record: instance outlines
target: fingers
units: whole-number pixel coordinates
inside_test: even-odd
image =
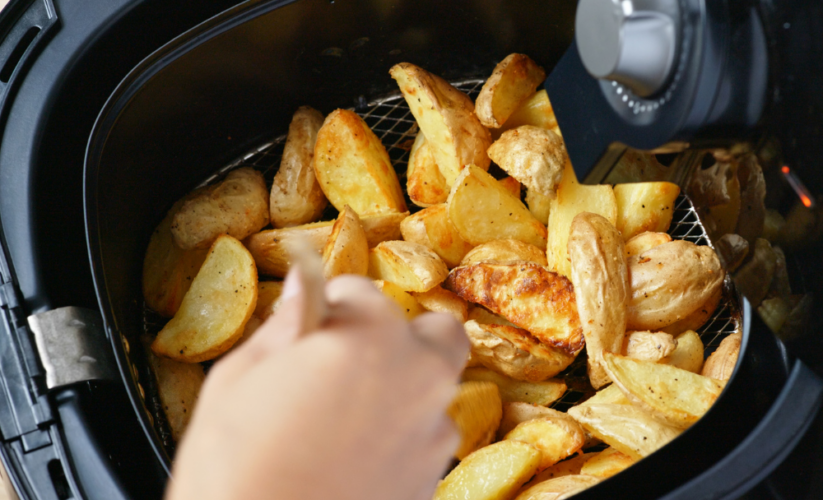
[[[415,337],[425,345],[433,349],[447,361],[449,367],[458,372],[464,368],[470,345],[463,326],[450,315],[443,313],[426,313],[414,319],[410,324],[411,330]]]

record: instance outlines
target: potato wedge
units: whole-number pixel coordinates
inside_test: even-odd
[[[465,241],[449,219],[449,212],[446,204],[439,204],[422,210],[411,216],[404,219],[400,226],[400,230],[404,240],[426,246],[439,255],[449,268],[459,265],[461,260],[473,246]]]
[[[217,237],[208,255],[174,317],[160,330],[150,349],[157,355],[184,362],[195,363],[215,358],[227,350],[242,336],[244,327],[254,311],[257,300],[257,273],[252,256],[238,240],[227,235]]]
[[[658,161],[655,155],[637,150],[627,149],[619,161],[607,176],[604,182],[608,184],[617,184],[637,182],[669,181],[671,176],[674,174],[674,169],[663,165]]]
[[[580,469],[581,474],[593,476],[601,479],[605,479],[618,473],[634,464],[636,460],[614,448],[610,447],[591,458]]]
[[[511,431],[520,424],[527,421],[543,417],[564,418],[572,420],[566,413],[542,406],[537,405],[524,402],[507,402],[502,404],[502,415],[500,424],[497,430],[497,440],[502,439]]]
[[[588,453],[581,453],[559,462],[552,466],[545,469],[537,474],[527,483],[523,485],[518,494],[523,492],[539,483],[552,479],[572,475],[578,475],[583,465],[600,452],[590,452]]]
[[[752,244],[763,232],[765,222],[766,210],[764,201],[766,194],[766,182],[761,168],[755,155],[750,154],[740,159],[737,175],[741,189],[740,195],[741,203],[741,209],[734,232]]]
[[[469,304],[469,314],[468,319],[476,321],[481,324],[503,325],[515,327],[517,326],[504,318],[489,311],[480,305]]]
[[[654,247],[641,254],[629,258],[628,263],[631,291],[631,296],[627,306],[627,328],[633,330],[659,330],[688,316],[709,300],[722,286],[725,274],[714,251],[709,246],[698,246],[684,240],[677,240]]]
[[[540,451],[528,444],[517,441],[502,441],[480,449],[470,455],[453,469],[437,486],[432,500],[503,500],[508,499],[535,473],[540,461]]]
[[[474,104],[466,95],[456,89],[443,79],[409,63],[400,63],[390,68],[390,75],[396,80],[413,116],[426,138],[434,158],[448,186],[452,186],[460,173],[466,165],[475,165],[484,170],[488,169],[490,162],[486,152],[491,143],[490,133],[480,122],[474,114]]]
[[[505,171],[528,188],[548,198],[554,198],[556,189],[563,175],[565,163],[569,161],[563,140],[552,131],[529,125],[525,125],[505,132],[492,145],[488,151],[489,157]]]
[[[523,402],[546,406],[560,398],[565,392],[567,388],[566,384],[562,381],[554,379],[540,382],[527,382],[516,380],[483,367],[471,367],[463,371],[462,381],[488,381],[493,382],[499,387],[502,402]]]
[[[175,243],[180,249],[208,248],[220,234],[227,234],[238,239],[242,239],[260,230],[269,223],[268,193],[262,174],[248,167],[244,167],[230,172],[222,182],[208,187],[195,196],[185,201],[173,217],[171,228]]]
[[[347,204],[334,224],[330,235],[323,250],[323,272],[326,280],[342,274],[352,274],[364,276],[368,273],[369,257],[369,248],[366,234],[359,217]]]
[[[258,297],[254,313],[258,317],[263,321],[276,312],[278,301],[282,292],[283,286],[283,281],[258,281]]]
[[[525,490],[516,497],[515,500],[565,500],[599,483],[601,479],[591,476],[577,474],[579,475],[568,475],[541,482],[530,488]]]
[[[526,331],[516,327],[492,324],[483,324],[470,320],[463,325],[471,344],[472,357],[485,366],[515,379],[534,382],[542,381],[559,373],[571,364],[575,357],[560,350],[544,345]]]
[[[541,451],[541,459],[538,470],[542,470],[575,453],[582,448],[585,441],[585,432],[577,422],[569,418],[556,418],[549,416],[528,420],[518,425],[505,436],[504,440],[515,440],[528,443]]]
[[[742,334],[736,333],[730,335],[723,339],[718,347],[706,360],[701,373],[703,376],[722,381],[727,381],[731,376],[737,363],[740,348],[742,340]]]
[[[740,184],[737,174],[737,163],[730,164],[729,171],[733,174],[726,180],[726,189],[729,199],[727,203],[715,206],[697,205],[698,213],[706,231],[713,240],[717,240],[725,234],[732,233],[735,231],[741,211],[741,193]]]
[[[385,148],[380,140],[357,114],[349,110],[338,109],[329,114],[318,132],[315,146],[314,167],[316,177],[327,198],[341,212],[345,205],[350,205],[359,216],[378,213],[394,212],[401,213],[407,210],[400,184]]]
[[[519,199],[521,198],[521,184],[515,177],[509,176],[497,181],[515,197]]]
[[[418,206],[425,207],[446,202],[450,189],[445,179],[438,168],[433,155],[422,131],[417,134],[411,149],[408,162],[407,177],[407,192],[412,202]]]
[[[508,191],[490,175],[476,166],[468,166],[459,176],[452,187],[448,200],[449,218],[464,240],[473,245],[477,245],[499,239],[514,239],[526,242],[545,249],[547,231],[546,227],[534,218],[522,202]]]
[[[612,384],[601,390],[593,396],[581,403],[576,406],[579,406],[606,404],[631,404],[617,385]]]
[[[557,194],[551,205],[549,219],[549,225],[547,253],[548,267],[552,270],[564,276],[570,276],[571,270],[571,264],[568,255],[568,242],[572,221],[579,213],[589,212],[601,215],[615,226],[617,218],[617,207],[612,187],[607,185],[582,185],[578,183],[570,162],[567,162],[561,182],[557,189]]]
[[[659,329],[662,331],[676,336],[688,330],[697,330],[705,324],[712,316],[721,302],[723,295],[723,287],[720,285],[707,301],[690,314],[672,324]]]
[[[578,313],[574,290],[569,280],[533,263],[523,262],[516,264],[495,264],[481,263],[452,270],[445,282],[444,287],[453,291],[468,301],[479,304],[502,316],[519,327],[528,331],[544,344],[563,351],[573,356],[581,350],[585,343]]]
[[[490,128],[497,128],[501,127],[522,102],[534,94],[537,87],[545,78],[545,71],[526,55],[513,53],[502,60],[494,69],[493,73],[485,82],[476,100],[475,113],[482,124]]]
[[[656,232],[643,232],[626,241],[625,246],[625,253],[627,258],[636,255],[638,255],[650,249],[668,242],[672,241],[671,236],[666,233]]]
[[[155,376],[158,394],[171,430],[173,439],[178,443],[183,435],[195,408],[200,390],[205,379],[205,375],[202,364],[182,363],[174,360],[158,357],[147,349],[146,353],[151,371]]]
[[[644,409],[659,420],[677,428],[684,429],[692,425],[709,409],[725,386],[725,382],[719,381],[668,365],[636,360],[622,356],[606,353],[604,357],[608,371],[615,383],[633,403]]]
[[[588,351],[588,373],[592,386],[597,389],[611,382],[604,368],[602,356],[604,352],[621,352],[626,324],[626,306],[629,295],[629,281],[623,239],[617,230],[605,217],[589,212],[582,212],[572,220],[568,242],[568,254],[571,261],[571,280],[574,286],[579,316]]]
[[[524,125],[531,125],[540,127],[547,130],[551,130],[561,136],[560,132],[553,109],[545,89],[541,89],[523,101],[503,125],[501,128],[491,130],[492,136],[495,140],[505,131]]]
[[[643,182],[639,183],[617,184],[614,188],[614,193],[617,206],[617,228],[622,234],[625,241],[645,232],[666,232],[669,228],[673,215],[675,201],[680,192],[680,188],[675,184],[668,182]]]
[[[654,362],[666,362],[676,349],[677,343],[671,334],[661,332],[635,331],[631,332],[627,332],[621,352],[624,356],[638,360]]]
[[[328,202],[316,178],[313,166],[313,161],[317,134],[323,123],[324,117],[319,111],[307,106],[300,106],[292,117],[279,169],[274,177],[269,199],[270,221],[275,228],[291,227],[316,221],[320,218]]]
[[[491,443],[494,437],[502,415],[502,404],[498,388],[493,382],[474,381],[461,383],[458,387],[458,392],[447,409],[447,413],[456,425],[461,437],[461,441],[455,454],[456,459],[461,460],[474,451]]]
[[[369,262],[368,273],[372,278],[385,280],[394,283],[404,290],[414,292],[426,292],[442,282],[448,276],[448,270],[445,264],[435,252],[422,245],[405,241],[388,241],[379,244],[369,251]]]
[[[428,311],[445,313],[453,315],[458,322],[465,323],[468,319],[468,305],[466,301],[454,293],[439,286],[436,286],[425,292],[413,292],[412,294],[419,303]]]
[[[669,357],[667,363],[675,367],[695,373],[701,373],[704,362],[704,346],[698,334],[694,330],[689,330],[684,332],[676,337],[677,344],[675,349]]]
[[[495,240],[479,245],[468,252],[464,257],[460,263],[461,266],[468,266],[477,263],[485,262],[494,263],[507,263],[525,261],[534,263],[542,266],[546,266],[545,252],[533,245],[518,240],[508,239]]]
[[[426,312],[426,311],[413,296],[403,290],[398,286],[390,282],[382,280],[375,280],[374,284],[382,293],[393,300],[398,306],[406,319],[410,320],[417,316]]]
[[[553,197],[545,196],[535,190],[527,189],[525,199],[526,204],[532,214],[541,224],[548,225],[550,210]]]

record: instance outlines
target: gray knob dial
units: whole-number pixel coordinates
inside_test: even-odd
[[[652,95],[665,84],[672,70],[677,46],[679,11],[677,0],[579,0],[575,26],[577,44],[581,59],[589,73],[596,78],[613,80],[628,86],[637,96],[646,97]]]

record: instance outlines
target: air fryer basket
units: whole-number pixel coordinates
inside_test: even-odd
[[[86,222],[96,288],[108,332],[135,409],[159,457],[168,467],[172,445],[139,339],[143,332],[155,333],[163,323],[144,307],[140,289],[140,265],[150,233],[174,201],[197,185],[213,180],[229,169],[248,164],[264,172],[269,183],[277,168],[289,119],[298,106],[308,104],[326,113],[337,107],[355,108],[382,140],[401,176],[417,126],[387,73],[392,64],[406,60],[440,74],[473,97],[497,61],[510,52],[528,53],[549,71],[571,39],[574,2],[518,2],[503,9],[497,2],[377,2],[367,7],[306,0],[282,6],[275,2],[232,10],[181,36],[139,65],[119,87],[101,113],[91,139],[86,160]],[[585,493],[594,496],[620,488],[639,497],[660,495],[712,465],[744,437],[766,411],[786,379],[787,367],[780,345],[763,329],[751,329],[751,309],[727,286],[723,304],[700,332],[709,353],[725,335],[742,328],[744,338],[737,370],[710,413],[657,454]],[[698,243],[709,243],[688,198],[679,197],[671,234]],[[555,406],[564,410],[588,394],[583,358],[567,369],[572,388]]]

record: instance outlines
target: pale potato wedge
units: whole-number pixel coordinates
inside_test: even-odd
[[[606,404],[631,404],[617,385],[612,384],[600,390],[593,396],[581,403],[576,406],[579,406]]]
[[[452,268],[460,264],[461,260],[473,246],[465,241],[449,219],[449,212],[446,204],[439,204],[422,210],[411,216],[404,219],[400,226],[400,230],[404,240],[426,246],[438,254],[448,267]]]
[[[712,316],[721,302],[723,295],[723,287],[720,285],[707,301],[690,314],[672,324],[659,329],[662,331],[676,336],[688,330],[697,330],[705,324]]]
[[[292,117],[279,168],[274,177],[269,199],[270,221],[275,228],[291,227],[316,221],[320,218],[328,202],[316,178],[313,163],[317,134],[324,121],[323,115],[319,111],[307,106],[300,106]]]
[[[692,425],[709,409],[725,386],[725,382],[716,380],[668,365],[636,360],[622,356],[606,353],[604,357],[609,374],[627,398],[659,420],[679,429],[684,429]]]
[[[317,135],[313,165],[317,181],[328,199],[340,212],[348,204],[360,216],[378,213],[394,212],[401,213],[407,210],[400,184],[385,148],[380,140],[357,114],[349,110],[337,109],[327,116]]]
[[[736,365],[738,359],[742,338],[742,334],[736,333],[730,335],[723,339],[718,347],[706,360],[701,372],[703,376],[722,381],[727,381],[731,376]]]
[[[457,426],[461,441],[455,453],[455,457],[461,460],[474,451],[491,443],[502,416],[502,404],[498,387],[492,382],[479,381],[463,382],[458,387],[458,392],[447,409],[447,413]]]
[[[450,188],[437,166],[433,155],[422,131],[417,134],[411,149],[407,169],[407,192],[412,202],[418,206],[425,207],[446,202]]]
[[[185,201],[173,217],[171,228],[175,243],[180,249],[209,248],[219,235],[227,234],[238,239],[242,239],[260,230],[269,223],[268,191],[261,173],[247,167],[232,170],[221,183],[206,188]]]
[[[519,198],[515,197],[490,175],[481,169],[472,165],[463,170],[453,185],[448,199],[449,219],[465,241],[471,244],[476,245],[499,239],[515,239],[529,243],[541,248],[545,248],[547,231],[545,226],[535,219]]]
[[[426,311],[413,296],[403,290],[398,286],[390,282],[382,280],[375,280],[374,284],[382,293],[393,300],[398,306],[406,319],[410,320],[417,316],[426,312]]]
[[[183,435],[195,408],[200,390],[205,379],[205,374],[202,365],[195,363],[182,363],[177,361],[156,356],[148,349],[147,354],[150,368],[156,379],[158,395],[162,404],[164,413],[171,429],[173,439],[178,443]]]
[[[517,441],[508,440],[492,444],[474,452],[457,465],[437,486],[432,500],[507,500],[534,474],[540,462],[540,451],[528,444]]]
[[[545,417],[564,418],[574,420],[565,413],[543,406],[522,402],[507,402],[502,404],[502,417],[497,432],[497,440],[502,439],[511,431],[521,423],[538,418]]]
[[[669,357],[667,363],[673,366],[695,373],[701,373],[704,362],[704,346],[698,334],[694,330],[689,330],[682,333],[676,337],[677,345],[675,349]]]
[[[515,177],[509,176],[497,181],[515,197],[519,199],[521,198],[521,184]]]
[[[545,78],[545,71],[526,55],[513,53],[502,60],[494,69],[492,74],[485,82],[476,100],[475,113],[482,124],[490,128],[497,128],[501,127],[522,102],[534,94],[537,87]]]
[[[665,181],[669,181],[674,173],[674,169],[661,164],[653,154],[635,150],[627,149],[621,158],[612,170],[608,174],[604,182],[610,184],[616,184],[638,182]]]
[[[571,263],[570,277],[574,287],[578,311],[588,354],[588,374],[592,386],[597,389],[611,382],[604,368],[603,352],[621,352],[626,326],[626,306],[629,295],[629,281],[623,239],[615,227],[605,217],[589,212],[582,212],[572,220],[568,242],[568,253]]]
[[[525,199],[526,204],[534,217],[541,223],[545,225],[548,225],[551,204],[554,197],[545,196],[535,190],[527,189]]]
[[[507,263],[523,261],[531,262],[542,266],[546,266],[545,252],[533,245],[518,240],[508,239],[503,239],[499,240],[495,240],[479,245],[471,250],[465,255],[460,263],[460,266],[468,266],[474,264],[483,262],[498,263]]]
[[[368,275],[374,279],[386,280],[396,284],[403,290],[413,292],[426,292],[442,282],[448,276],[448,270],[445,264],[435,252],[422,245],[406,241],[385,241],[369,251],[369,258]]]
[[[152,351],[158,355],[184,362],[195,363],[215,358],[230,348],[242,336],[245,325],[255,310],[257,299],[257,272],[252,256],[238,240],[228,235],[222,235],[215,240],[208,255],[174,317],[160,331],[151,346]]]
[[[542,470],[579,451],[585,442],[585,433],[582,427],[575,421],[569,418],[558,418],[547,416],[526,421],[519,424],[505,436],[504,440],[515,440],[528,443],[541,451],[541,461],[538,470]]]
[[[491,143],[490,133],[480,122],[474,113],[474,104],[466,95],[456,89],[443,79],[409,63],[400,63],[390,68],[390,75],[396,80],[413,116],[426,138],[439,169],[449,186],[453,185],[460,172],[468,165],[474,165],[487,171],[490,161],[486,152]]]
[[[563,351],[572,356],[576,355],[583,347],[585,343],[577,308],[577,303],[572,285],[569,280],[538,265],[526,261],[515,264],[493,264],[483,263],[455,268],[446,279],[444,287],[453,291],[468,301],[479,304],[502,316],[519,327],[528,331],[544,344]]]
[[[540,382],[528,382],[516,380],[484,367],[472,367],[464,370],[461,381],[491,381],[497,385],[503,402],[523,402],[547,406],[561,397],[565,392],[567,388],[566,384],[562,381],[554,379]]]
[[[351,274],[364,276],[368,273],[369,257],[369,248],[366,233],[357,214],[347,204],[333,225],[322,254],[324,278],[328,279],[344,274]]]
[[[668,362],[669,358],[676,350],[677,342],[670,334],[661,332],[637,331],[627,332],[624,342],[624,346],[620,353],[627,357],[638,360],[654,362]]]
[[[466,301],[452,292],[444,289],[440,286],[436,286],[425,292],[412,292],[412,294],[419,303],[426,309],[433,312],[440,312],[450,314],[458,321],[464,324],[468,319],[468,305]]]
[[[542,344],[525,330],[515,327],[492,324],[482,324],[470,319],[463,325],[471,344],[472,357],[485,366],[515,379],[534,382],[542,381],[559,373],[571,364],[575,357],[560,350]]]
[[[535,126],[525,125],[514,129],[506,131],[492,145],[488,151],[489,157],[506,172],[530,189],[546,197],[554,198],[556,189],[561,179],[568,156],[563,140],[554,132]]]
[[[593,476],[578,474],[576,475],[567,475],[548,480],[541,482],[530,488],[522,491],[514,500],[565,500],[599,483],[602,480]]]
[[[625,254],[627,258],[643,253],[645,251],[668,242],[672,241],[671,236],[666,233],[658,232],[643,232],[627,240],[625,244]]]
[[[622,234],[625,241],[645,232],[667,232],[671,223],[674,210],[674,203],[681,190],[676,184],[668,182],[643,182],[639,183],[617,184],[614,188],[614,193],[617,206],[617,228]]]
[[[531,125],[540,127],[547,130],[551,130],[560,135],[560,132],[553,109],[545,89],[541,89],[523,101],[503,125],[501,128],[491,130],[493,138],[496,139],[505,131],[524,125]]]
[[[618,473],[636,463],[636,460],[614,448],[610,447],[591,458],[580,469],[581,474],[597,477],[601,479],[605,479]]]
[[[482,324],[505,325],[515,327],[517,326],[504,318],[489,311],[480,305],[469,304],[469,312],[468,319],[476,321]]]
[[[539,483],[555,478],[580,474],[580,471],[585,462],[596,456],[599,452],[591,452],[587,453],[581,453],[559,462],[552,466],[545,469],[537,474],[519,490],[518,494],[523,492]]]
[[[283,281],[258,281],[258,297],[254,313],[258,317],[263,320],[267,319],[271,315],[275,313],[277,309],[278,300],[282,292],[283,286]]]
[[[611,185],[582,185],[578,183],[570,162],[567,161],[562,179],[550,208],[547,254],[548,268],[564,276],[570,276],[571,270],[571,263],[568,256],[568,241],[572,222],[579,213],[589,212],[601,215],[613,225],[617,222],[617,208],[614,194]]]

